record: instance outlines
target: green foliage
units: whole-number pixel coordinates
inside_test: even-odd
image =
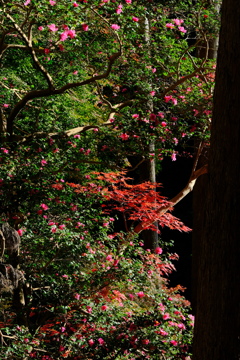
[[[130,1],[120,2],[92,0],[88,1],[43,0],[11,1],[1,0],[0,21],[1,42],[0,47],[1,64],[0,71],[1,97],[0,110],[0,170],[1,222],[8,221],[21,235],[20,255],[15,259],[24,278],[12,287],[3,286],[3,278],[11,283],[10,273],[14,255],[6,249],[1,266],[1,314],[0,318],[1,358],[54,360],[63,358],[76,359],[187,359],[191,352],[193,317],[189,315],[188,304],[179,293],[181,286],[170,290],[165,276],[174,269],[171,261],[175,256],[160,248],[155,252],[145,251],[136,233],[119,231],[119,224],[114,214],[104,214],[106,188],[111,196],[108,200],[120,217],[124,213],[126,222],[132,210],[136,210],[130,219],[143,221],[138,211],[149,197],[143,198],[132,206],[126,204],[130,198],[138,199],[126,185],[124,201],[116,197],[114,185],[97,180],[93,172],[108,172],[132,169],[131,162],[155,159],[159,165],[164,156],[171,156],[173,161],[182,156],[191,139],[208,143],[209,136],[215,63],[206,57],[199,59],[193,55],[199,46],[206,48],[218,32],[218,15],[216,10],[201,1]],[[155,153],[150,152],[149,144],[155,142]],[[157,209],[146,207],[149,213]],[[171,218],[166,213],[164,220]]]

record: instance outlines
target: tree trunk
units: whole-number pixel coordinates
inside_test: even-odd
[[[239,229],[240,221],[240,122],[239,115],[240,93],[238,88],[240,81],[240,9],[238,0],[223,0],[222,11],[222,19],[217,66],[211,144],[209,164],[209,177],[204,216],[204,226],[201,230],[201,247],[199,265],[199,278],[197,298],[196,317],[193,360],[240,360],[240,303],[239,299],[240,269],[239,265],[240,259]]]
[[[204,216],[203,216],[205,207],[206,193],[207,186],[208,182],[208,175],[204,175],[199,177],[194,188],[193,195],[193,223],[192,246],[192,259],[194,259],[194,262],[192,262],[192,303],[193,313],[196,313],[197,292],[198,286],[199,266],[198,261],[201,257],[201,230],[204,225],[203,220]],[[219,40],[219,35],[208,41],[208,52],[207,49],[206,43],[199,44],[199,46],[197,49],[197,56],[201,58],[216,59],[218,50]],[[209,152],[208,145],[202,149],[197,168],[200,168],[206,164],[208,164]],[[217,12],[220,13],[220,4],[219,0],[213,0],[214,6]],[[210,1],[207,1],[204,5],[206,8],[210,6]],[[199,145],[199,140],[196,146],[197,149]]]

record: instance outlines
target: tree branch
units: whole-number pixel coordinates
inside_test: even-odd
[[[186,186],[174,197],[170,200],[170,205],[166,206],[164,206],[158,211],[158,215],[162,215],[164,214],[179,202],[189,193],[193,190],[195,184],[198,177],[208,172],[208,165],[204,165],[204,166],[197,170],[193,172]],[[134,233],[139,233],[146,228],[146,226],[152,225],[151,224],[155,221],[152,221],[148,223],[144,222],[139,223],[134,229]]]
[[[60,94],[64,93],[67,89],[75,88],[95,82],[95,81],[107,78],[110,73],[112,69],[113,64],[121,55],[121,51],[117,51],[119,52],[113,54],[109,59],[109,63],[105,72],[99,75],[95,75],[83,81],[79,82],[65,84],[65,85],[58,89],[53,89],[55,88],[50,87],[46,89],[36,90],[31,91],[24,96],[15,106],[12,110],[8,118],[8,126],[7,130],[8,134],[12,137],[13,131],[13,124],[15,119],[18,114],[23,108],[27,103],[27,102],[36,98],[48,97],[48,96]]]

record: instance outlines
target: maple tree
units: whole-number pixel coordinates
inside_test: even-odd
[[[192,190],[197,177],[206,171],[206,167],[196,170],[203,143],[208,142],[211,113],[211,100],[214,77],[214,61],[194,58],[191,52],[200,41],[208,50],[209,39],[217,33],[217,15],[213,8],[206,10],[200,1],[193,10],[187,1],[152,2],[127,0],[123,3],[108,1],[9,1],[1,0],[0,83],[2,87],[0,111],[1,153],[0,160],[1,222],[9,222],[21,235],[20,256],[6,252],[1,266],[1,339],[5,358],[74,359],[112,359],[152,357],[186,358],[191,351],[191,333],[193,318],[187,311],[187,303],[177,292],[182,288],[169,289],[165,277],[174,268],[171,262],[177,255],[168,255],[163,243],[151,251],[144,250],[138,235],[144,228],[154,229],[154,223],[184,231],[189,230],[169,212],[173,206]],[[185,154],[179,149],[191,139],[199,139],[200,143],[189,182],[181,192],[169,201],[156,192],[156,184],[146,183],[133,185],[122,171],[132,170],[145,161],[155,160],[158,166],[164,156],[170,156],[174,161]],[[111,210],[125,216],[126,232],[118,232],[113,228],[115,223]],[[10,277],[19,270],[23,277],[15,285]],[[189,39],[192,31],[197,31],[197,38],[191,46]],[[155,142],[155,152],[150,152],[149,145]],[[131,165],[132,159],[137,159],[137,165]],[[121,345],[116,344],[116,337]]]

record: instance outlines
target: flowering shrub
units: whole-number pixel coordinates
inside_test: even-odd
[[[1,358],[54,360],[63,358],[76,359],[190,359],[193,321],[187,303],[179,293],[181,288],[169,289],[166,277],[174,268],[171,261],[176,255],[168,255],[164,244],[148,251],[144,250],[136,229],[154,229],[153,222],[183,231],[190,230],[168,212],[172,204],[155,192],[155,184],[131,185],[121,171],[131,167],[131,157],[161,161],[165,155],[175,161],[185,153],[179,149],[192,138],[204,143],[208,142],[211,116],[211,100],[214,77],[214,61],[194,58],[191,52],[199,45],[208,49],[208,40],[217,33],[217,13],[210,7],[206,10],[199,1],[193,8],[184,1],[135,1],[85,0],[81,1],[49,0],[25,0],[8,1],[2,0],[1,19],[0,80],[2,88],[0,108],[0,169],[1,223],[8,221],[21,237],[20,255],[11,253],[6,249],[0,271],[1,313],[0,318]],[[125,232],[117,230],[116,219],[125,215]],[[188,39],[196,32],[196,41],[192,46]],[[150,152],[149,145],[152,141],[156,144],[154,152]]]

